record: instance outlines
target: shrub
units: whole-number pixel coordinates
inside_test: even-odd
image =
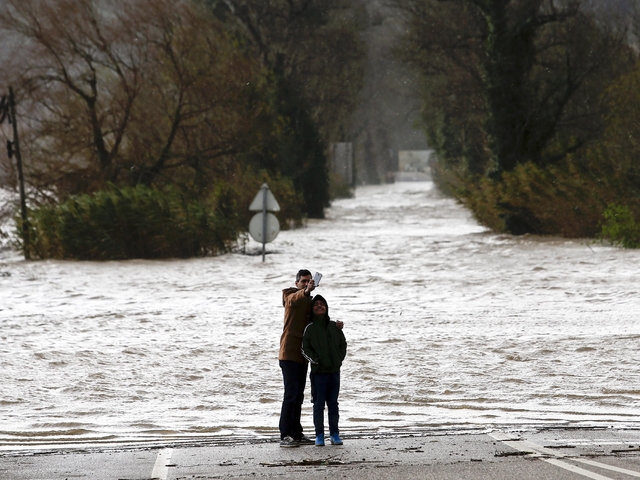
[[[454,196],[470,209],[480,223],[497,232],[520,234],[530,233],[544,235],[559,235],[572,238],[594,237],[599,233],[603,212],[607,206],[625,195],[609,183],[605,174],[589,163],[589,168],[579,165],[579,161],[570,159],[545,168],[530,163],[520,164],[511,172],[504,173],[498,181],[487,177],[474,178],[464,172],[450,170],[439,173],[438,179],[446,181]],[[635,206],[635,200],[627,195],[630,205]]]
[[[630,208],[626,206],[615,204],[610,204],[603,213],[604,221],[599,236],[600,240],[607,240],[615,245],[619,245],[625,248],[640,248],[640,224],[636,222]]]
[[[186,257],[212,255],[227,251],[236,243],[240,230],[237,217],[232,207],[223,212],[224,189],[214,189],[214,193],[205,201],[191,199],[171,187],[161,190],[139,185],[135,187],[112,188],[92,194],[73,197],[57,205],[40,207],[29,212],[30,236],[30,252],[33,257],[46,258],[93,260],[113,260],[117,259]]]

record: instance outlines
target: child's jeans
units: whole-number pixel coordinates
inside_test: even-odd
[[[335,373],[311,373],[311,381],[313,389],[313,418],[316,436],[324,433],[324,412],[325,402],[328,408],[329,430],[330,434],[339,433],[338,424],[339,417],[338,400],[340,385],[340,372]]]

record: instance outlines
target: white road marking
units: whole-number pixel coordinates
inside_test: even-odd
[[[563,461],[553,458],[542,458],[542,460],[546,462],[577,474],[596,480],[615,480],[610,477],[606,477],[598,474],[578,467],[567,463]]]
[[[574,458],[575,461],[583,463],[601,468],[610,470],[625,474],[631,476],[640,478],[640,472],[630,470],[601,463],[586,459]]]
[[[580,468],[559,459],[562,458],[571,458],[571,460],[600,468],[613,471],[640,478],[640,472],[638,472],[613,466],[590,460],[582,459],[575,456],[562,454],[543,447],[534,443],[507,435],[501,432],[495,432],[488,435],[493,438],[500,441],[516,450],[531,454],[548,463],[594,480],[612,480],[611,478]],[[543,455],[553,457],[549,458],[543,457]]]
[[[546,455],[558,458],[564,458],[568,456],[558,452],[533,443],[526,440],[521,440],[516,442],[503,442],[512,447],[518,449],[522,451],[530,451],[535,453],[540,454]],[[518,445],[522,445],[521,449]]]
[[[496,431],[489,434],[489,436],[499,441],[519,441],[520,437],[516,435],[512,435],[504,434],[506,433],[500,431]]]
[[[169,470],[167,466],[170,461],[172,453],[172,449],[164,449],[159,452],[151,474],[151,479],[167,480]]]

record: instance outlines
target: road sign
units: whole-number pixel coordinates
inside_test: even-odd
[[[261,211],[265,210],[267,211],[276,212],[280,211],[280,207],[273,194],[266,183],[261,186],[260,190],[254,199],[249,208],[250,211]]]
[[[251,220],[249,226],[249,232],[252,238],[258,242],[265,243],[272,242],[278,235],[280,226],[277,217],[271,213],[266,213],[266,221],[264,212],[261,212],[254,215]]]
[[[279,232],[280,225],[278,220],[273,214],[268,212],[281,210],[275,198],[266,183],[261,186],[260,190],[249,207],[249,211],[259,211],[251,220],[249,226],[249,232],[252,238],[257,241],[262,243],[262,260],[264,263],[265,255],[265,244],[274,240]]]

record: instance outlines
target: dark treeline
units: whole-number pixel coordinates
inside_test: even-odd
[[[280,214],[282,226],[299,224],[306,217],[322,218],[330,199],[326,147],[344,127],[359,95],[365,50],[360,39],[359,10],[345,0],[54,0],[6,0],[0,8],[0,27],[9,59],[4,66],[4,80],[15,88],[18,103],[22,151],[27,167],[30,197],[30,255],[39,257],[108,258],[185,256],[215,253],[230,248],[248,225],[248,205],[262,183],[267,182],[284,208]],[[123,244],[112,237],[135,223],[150,223],[139,217],[152,215],[155,224],[134,249],[115,249],[112,255],[107,245]],[[171,233],[189,231],[203,239],[185,249],[184,236]],[[123,226],[120,230],[100,228],[108,217]],[[83,254],[75,245],[97,245]],[[81,227],[88,221],[96,228]],[[71,243],[76,236],[88,237]],[[211,213],[190,215],[190,211]]]
[[[578,1],[530,0],[396,0],[392,4],[404,13],[408,28],[398,53],[421,73],[423,98],[422,119],[429,143],[437,153],[435,172],[439,183],[471,209],[479,221],[497,232],[555,234],[573,237],[593,237],[602,230],[614,241],[622,240],[621,231],[633,232],[640,212],[640,197],[635,135],[639,105],[638,89],[637,16],[632,6],[619,2],[609,9],[599,3],[582,4]],[[623,221],[626,225],[611,225]]]
[[[279,214],[282,226],[300,225],[306,217],[322,218],[332,192],[327,156],[329,143],[372,134],[365,127],[382,132],[382,123],[372,121],[371,98],[361,103],[363,92],[373,95],[363,73],[401,59],[419,75],[422,127],[437,159],[433,167],[437,183],[467,206],[481,223],[498,232],[552,234],[574,237],[601,236],[630,247],[640,245],[640,181],[637,163],[639,92],[638,37],[640,18],[634,4],[544,0],[388,0],[382,10],[394,16],[393,30],[400,32],[399,41],[382,63],[374,62],[366,48],[385,20],[371,15],[382,3],[352,0],[5,0],[0,7],[0,37],[4,42],[3,78],[16,91],[29,194],[28,255],[41,258],[153,258],[215,254],[232,248],[245,233],[251,213],[246,209],[262,183],[267,182],[284,208]],[[387,178],[387,172],[372,167],[369,178]]]

